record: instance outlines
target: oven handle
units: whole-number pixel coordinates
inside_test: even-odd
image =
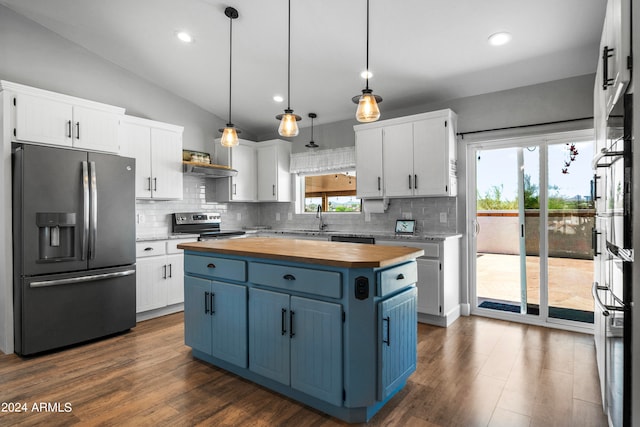
[[[85,276],[74,277],[72,278],[60,279],[41,281],[35,281],[30,283],[28,287],[32,288],[47,287],[54,286],[79,283],[102,280],[120,277],[129,276],[135,274],[136,270],[126,270],[119,272],[107,273]]]
[[[593,282],[592,289],[592,295],[596,304],[602,309],[602,315],[606,317],[610,315],[610,311],[614,311],[621,312],[625,311],[625,307],[621,306],[607,305],[602,302],[598,293],[598,289],[599,290],[611,291],[607,286],[600,286],[597,282]]]

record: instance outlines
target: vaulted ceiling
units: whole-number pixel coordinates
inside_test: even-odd
[[[595,72],[606,0],[395,0],[370,0],[370,87],[385,100],[380,106],[383,117],[385,111],[556,80]],[[287,0],[236,0],[229,3],[213,0],[1,0],[2,4],[104,58],[184,98],[224,119],[228,115],[229,53],[229,20],[224,14],[225,7],[234,6],[240,13],[233,26],[233,120],[238,127],[258,135],[277,129],[276,114],[281,114],[287,103]],[[291,55],[291,108],[303,117],[302,128],[310,125],[309,112],[317,113],[316,125],[354,118],[355,106],[350,100],[365,87],[360,74],[365,68],[366,0],[292,0]],[[512,42],[496,48],[487,43],[487,36],[500,31],[512,33]],[[185,44],[176,38],[176,31],[185,30],[193,35],[195,43]],[[285,96],[284,102],[278,103],[273,100],[275,94]]]

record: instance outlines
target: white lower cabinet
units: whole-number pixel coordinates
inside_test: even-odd
[[[459,279],[459,250],[460,238],[456,236],[428,242],[422,241],[397,240],[389,241],[377,241],[376,243],[383,245],[416,247],[424,250],[425,254],[417,259],[418,280],[416,285],[418,289],[417,308],[419,322],[432,324],[440,326],[448,326],[460,316]]]
[[[136,247],[136,313],[143,313],[176,305],[184,302],[184,268],[182,251],[175,246],[180,243],[192,241],[193,240],[177,240],[173,239],[144,242],[137,242]],[[166,314],[160,311],[158,315]]]

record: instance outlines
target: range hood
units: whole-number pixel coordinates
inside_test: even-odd
[[[238,171],[229,167],[222,165],[195,162],[183,161],[183,172],[186,174],[202,176],[209,178],[220,178],[233,177],[237,175]]]

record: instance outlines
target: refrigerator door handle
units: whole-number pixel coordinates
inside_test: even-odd
[[[35,281],[30,283],[28,287],[33,288],[48,287],[61,285],[72,284],[94,281],[102,280],[133,275],[137,270],[133,269],[118,272],[98,274],[94,275],[82,276],[70,278],[40,281]]]
[[[90,184],[91,202],[90,236],[89,241],[90,245],[89,252],[90,252],[89,259],[95,259],[96,244],[97,236],[97,201],[98,197],[97,192],[96,167],[96,163],[93,161],[89,162],[90,166],[90,170],[91,180]]]
[[[82,161],[82,175],[83,197],[83,228],[82,237],[81,256],[81,260],[85,261],[87,257],[88,241],[89,232],[90,208],[89,184],[88,169],[88,161]]]

